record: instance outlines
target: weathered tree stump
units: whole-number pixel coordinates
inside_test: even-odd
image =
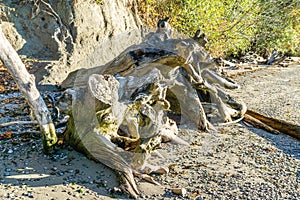
[[[159,148],[162,142],[171,142],[184,145],[189,145],[177,136],[178,129],[175,122],[169,116],[180,116],[182,122],[189,123],[201,130],[206,131],[214,129],[213,124],[225,123],[241,119],[246,111],[246,106],[236,101],[221,88],[238,88],[237,84],[230,80],[224,78],[209,69],[214,63],[210,56],[205,51],[193,38],[180,39],[172,38],[172,31],[167,19],[159,20],[157,31],[149,34],[141,44],[130,47],[109,63],[104,66],[88,69],[82,69],[70,74],[68,78],[63,82],[62,87],[68,88],[59,101],[59,107],[71,116],[65,136],[66,141],[80,151],[84,152],[94,159],[117,171],[126,185],[123,189],[134,197],[139,194],[132,174],[150,173],[164,168],[157,168],[147,166],[147,160],[152,152]]]

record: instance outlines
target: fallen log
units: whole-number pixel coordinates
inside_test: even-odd
[[[281,133],[279,131],[263,123],[259,120],[255,118],[248,114],[245,114],[244,117],[244,121],[248,122],[249,123],[254,126],[254,127],[259,128],[271,133],[277,134]]]
[[[0,58],[17,84],[20,91],[24,96],[33,112],[38,123],[42,134],[44,152],[48,154],[51,150],[51,147],[57,142],[57,138],[54,124],[53,124],[50,113],[43,99],[40,94],[35,85],[35,78],[33,75],[29,74],[17,53],[7,39],[3,33],[0,24]]]
[[[246,115],[248,115],[257,120],[258,120],[269,127],[276,130],[280,132],[291,136],[300,140],[300,126],[281,120],[265,116],[252,110],[247,110]]]

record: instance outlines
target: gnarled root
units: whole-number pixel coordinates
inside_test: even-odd
[[[220,84],[218,85],[225,87],[223,88],[234,89],[239,88],[239,85],[232,81],[233,80],[223,78],[216,74],[215,72],[206,69],[204,70],[203,70],[201,74],[203,79],[204,79],[210,83],[212,84],[215,83]]]
[[[137,199],[138,195],[140,194],[139,192],[133,176],[133,172],[132,171],[126,172],[117,171],[117,175],[119,175],[121,182],[121,187],[120,185],[121,190],[128,194],[135,199]]]

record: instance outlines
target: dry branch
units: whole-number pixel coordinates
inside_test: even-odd
[[[8,122],[0,124],[0,127],[3,127],[1,128],[14,125],[27,125],[38,124],[37,121],[10,121],[12,122]]]

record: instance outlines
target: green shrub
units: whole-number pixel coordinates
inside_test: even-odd
[[[104,1],[103,3],[103,0],[95,0],[95,3],[101,5],[103,5]]]
[[[205,32],[210,42],[207,48],[213,56],[218,56],[239,55],[250,50],[255,51],[259,53],[266,49],[270,51],[276,46],[281,51],[299,55],[300,35],[299,31],[300,17],[300,4],[299,0],[202,0],[203,1],[195,0],[137,0],[141,17],[145,24],[154,27],[159,18],[171,16],[171,24],[178,32],[191,36],[199,29]]]

